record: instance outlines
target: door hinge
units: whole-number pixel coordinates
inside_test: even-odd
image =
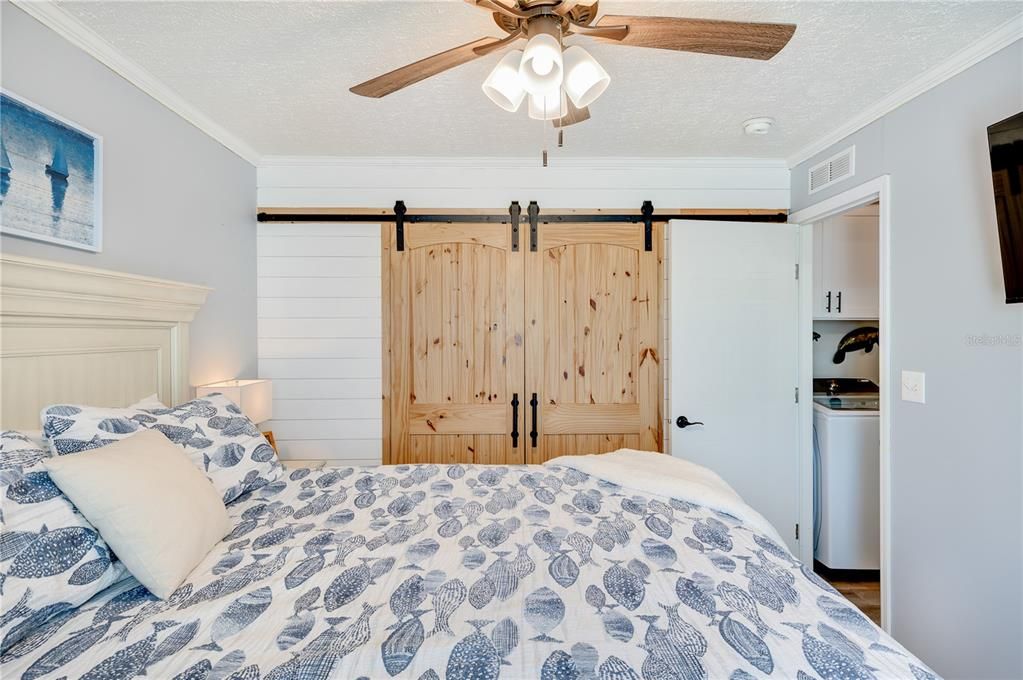
[[[799,388],[797,387],[795,388],[794,389],[794,397],[795,403],[799,404]]]
[[[799,541],[800,535],[800,525],[797,523],[795,526],[795,539]]]
[[[795,279],[799,281],[800,275],[800,266],[797,262],[795,265]]]

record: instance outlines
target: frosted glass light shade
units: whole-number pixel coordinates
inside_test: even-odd
[[[568,96],[577,108],[585,108],[598,98],[606,89],[610,83],[610,77],[604,68],[585,50],[578,46],[572,46],[563,53],[564,77],[564,88]]]
[[[563,59],[560,42],[555,36],[549,33],[538,33],[529,39],[524,51],[519,67],[519,73],[522,85],[529,94],[535,95],[556,90],[561,86],[563,78]]]
[[[249,418],[253,423],[257,424],[270,420],[272,416],[272,384],[270,380],[260,379],[249,380],[229,380],[198,386],[196,390],[196,396],[200,397],[219,392],[239,406],[245,416]]]
[[[536,120],[552,120],[559,119],[567,115],[568,110],[567,99],[564,90],[560,90],[549,93],[529,96],[529,117]]]
[[[519,76],[519,67],[523,54],[522,50],[513,50],[505,55],[494,68],[482,85],[482,89],[489,99],[506,111],[513,112],[517,111],[523,100],[526,93]]]

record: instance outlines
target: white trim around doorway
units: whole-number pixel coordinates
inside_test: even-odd
[[[881,608],[882,628],[890,634],[892,617],[891,578],[892,569],[891,534],[892,505],[891,500],[891,424],[892,402],[896,394],[891,365],[892,327],[890,296],[891,274],[890,270],[891,220],[890,176],[884,175],[790,214],[788,222],[800,225],[800,338],[809,338],[813,330],[813,223],[875,201],[879,201],[879,314],[880,412],[880,506]],[[800,400],[800,521],[808,536],[813,536],[813,449],[811,433],[813,425],[812,394],[812,353],[810,343],[800,342],[799,389],[807,397]],[[813,539],[799,542],[799,558],[809,566],[813,563]]]

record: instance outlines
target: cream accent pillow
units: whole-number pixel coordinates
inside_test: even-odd
[[[228,514],[219,494],[204,474],[193,465],[184,451],[156,430],[143,430],[127,438],[102,447],[71,455],[48,458],[43,462],[51,479],[93,526],[131,573],[158,598],[166,599],[230,529]]]

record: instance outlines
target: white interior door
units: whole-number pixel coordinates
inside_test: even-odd
[[[670,222],[670,382],[671,454],[712,468],[775,526],[797,555],[796,527],[799,511],[798,409],[795,394],[798,383],[798,229],[797,225],[679,220]],[[679,429],[674,422],[681,416],[704,423]]]

